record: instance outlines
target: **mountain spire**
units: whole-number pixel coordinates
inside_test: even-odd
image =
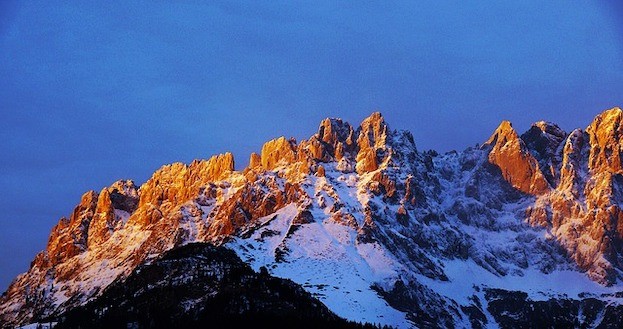
[[[548,191],[550,187],[542,172],[536,159],[528,151],[524,143],[519,137],[512,125],[509,121],[503,121],[483,146],[490,147],[488,158],[489,162],[499,167],[505,180],[509,182],[512,186],[525,193],[535,195],[539,195]]]

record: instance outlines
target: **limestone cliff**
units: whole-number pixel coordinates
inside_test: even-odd
[[[528,151],[524,143],[519,137],[510,122],[504,120],[489,139],[484,145],[492,148],[489,153],[489,161],[493,164],[499,167],[504,178],[516,188],[522,192],[535,195],[543,194],[549,190],[549,185],[543,174],[537,161]]]

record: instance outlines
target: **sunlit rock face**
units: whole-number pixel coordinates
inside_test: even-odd
[[[295,162],[296,154],[295,142],[291,140],[288,140],[284,137],[280,137],[264,144],[261,153],[261,163],[263,168],[267,170],[273,169],[279,165],[286,165]]]
[[[262,166],[261,157],[260,155],[254,152],[252,154],[251,152],[249,163],[249,169],[257,168]]]
[[[329,148],[329,154],[332,154],[333,158],[337,161],[341,160],[346,155],[351,155],[354,151],[356,147],[354,139],[354,132],[353,128],[349,123],[345,122],[338,118],[329,118],[322,121],[317,134],[317,138],[328,144]]]
[[[0,324],[16,325],[51,318],[99,296],[112,282],[121,282],[139,266],[152,262],[165,252],[193,242],[206,242],[232,249],[255,270],[265,267],[271,274],[290,279],[304,287],[337,314],[349,319],[401,327],[455,327],[516,325],[540,315],[527,309],[545,297],[554,305],[569,305],[570,312],[597,299],[605,314],[618,314],[623,264],[623,243],[621,143],[621,109],[615,108],[599,114],[587,128],[566,133],[553,123],[538,122],[520,136],[505,120],[481,147],[439,154],[434,151],[418,151],[410,132],[392,130],[378,111],[355,127],[338,118],[324,119],[310,139],[298,141],[281,137],[266,142],[258,153],[250,154],[248,166],[237,172],[230,152],[188,164],[176,163],[163,166],[139,187],[131,180],[120,180],[98,192],[85,193],[69,218],[62,218],[51,232],[46,249],[36,256],[29,271],[17,277],[0,300]],[[508,305],[524,310],[515,320],[502,316]],[[587,320],[575,314],[567,319],[583,325]],[[561,279],[574,284],[551,285]],[[501,305],[499,300],[511,298],[513,303]],[[564,325],[551,318],[550,326]]]
[[[543,194],[549,190],[549,185],[543,174],[537,161],[527,149],[524,143],[519,137],[510,122],[504,120],[489,139],[484,145],[492,147],[489,153],[489,162],[499,167],[504,178],[516,188],[522,192],[535,195]]]
[[[56,226],[52,229],[46,250],[47,250],[47,258],[50,263],[45,265],[59,264],[83,252],[87,248],[88,234],[88,229],[91,222],[96,213],[98,202],[98,194],[94,191],[89,191],[83,195],[80,202],[74,210],[69,219],[62,218]]]
[[[378,169],[379,165],[384,159],[387,153],[386,143],[388,131],[384,119],[379,112],[375,112],[363,121],[358,131],[357,145],[359,150],[356,159],[357,162],[356,169],[359,174],[373,171]]]
[[[228,153],[220,155],[214,156],[207,160],[195,160],[189,165],[178,163],[164,166],[155,172],[151,178],[141,187],[141,195],[139,207],[148,204],[161,206],[164,202],[179,203],[189,199],[198,193],[200,188],[210,182],[223,178],[225,174],[234,170],[234,161],[232,153]]]
[[[621,164],[622,136],[623,127],[621,127],[623,112],[617,107],[598,115],[586,130],[588,146],[588,173],[585,177],[586,180],[584,190],[586,213],[584,223],[588,237],[586,243],[592,244],[586,253],[580,253],[581,257],[576,257],[578,262],[587,266],[595,264],[603,264],[603,273],[596,273],[596,275],[603,276],[610,282],[614,282],[615,278],[621,275],[619,270],[623,263],[623,246],[622,242],[623,234],[623,217],[621,210],[623,180]],[[582,154],[574,154],[577,159]],[[579,244],[578,249],[582,249],[582,244]]]
[[[622,111],[617,107],[599,114],[585,130],[576,129],[564,137],[560,129],[550,124],[541,123],[539,129],[542,133],[537,134],[535,127],[521,137],[532,147],[531,151],[540,157],[539,163],[547,163],[550,167],[550,180],[555,190],[539,199],[528,211],[529,222],[551,228],[553,233],[572,259],[593,279],[604,284],[614,284],[620,276],[623,231],[621,227],[620,188],[621,178],[621,127]]]
[[[623,111],[619,108],[614,108],[598,115],[588,127],[586,131],[589,137],[590,148],[589,163],[589,169],[596,171],[606,171],[618,174],[622,172],[621,160],[623,145],[623,141],[621,138],[623,134],[623,125],[622,127]]]
[[[139,199],[138,192],[138,188],[133,181],[117,181],[109,187],[105,188],[99,193],[97,205],[94,216],[88,227],[88,248],[97,248],[104,242],[109,239],[113,232],[121,227],[124,223],[124,219],[127,219],[137,208]]]
[[[354,131],[350,124],[339,119],[333,118],[327,118],[321,122],[317,133],[312,136],[307,140],[301,142],[298,149],[300,155],[299,158],[305,157],[324,162],[338,161],[345,157],[351,158],[356,148],[354,140]]]

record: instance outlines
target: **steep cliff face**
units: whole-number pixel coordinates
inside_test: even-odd
[[[261,163],[263,168],[270,171],[279,165],[287,165],[295,162],[296,154],[295,142],[291,140],[288,140],[283,136],[268,142],[263,145],[261,153]]]
[[[97,248],[103,243],[109,239],[113,232],[119,229],[127,219],[137,208],[139,199],[138,192],[138,188],[133,181],[119,181],[108,187],[103,189],[99,194],[94,216],[91,222],[88,226],[88,248]]]
[[[324,119],[310,139],[298,141],[281,137],[265,143],[259,154],[253,153],[245,170],[235,172],[233,155],[227,153],[187,164],[177,163],[161,167],[139,188],[131,181],[119,181],[97,193],[88,191],[68,219],[63,218],[51,232],[47,249],[36,256],[29,271],[17,277],[0,300],[0,322],[13,325],[58,315],[98,297],[107,286],[130,275],[139,265],[152,263],[168,250],[194,242],[206,242],[231,248],[256,271],[263,266],[272,274],[294,280],[339,315],[346,318],[403,327],[417,326],[466,327],[502,324],[500,306],[488,291],[521,291],[527,295],[520,309],[545,299],[556,301],[565,296],[574,307],[585,304],[586,295],[615,304],[623,303],[623,296],[617,295],[623,275],[622,236],[623,173],[621,166],[621,110],[617,108],[601,113],[586,130],[576,129],[568,135],[552,123],[538,122],[520,137],[509,122],[503,122],[483,146],[440,155],[433,151],[419,152],[409,132],[391,130],[380,113],[373,113],[356,128],[339,119]],[[566,286],[551,285],[561,279],[574,283]]]
[[[354,142],[354,130],[347,122],[343,122],[341,119],[327,118],[321,122],[317,133],[312,136],[306,141],[302,141],[298,148],[298,152],[302,155],[299,159],[306,157],[323,162],[338,161],[345,157],[351,158],[355,150],[356,146]]]
[[[622,242],[620,198],[621,166],[620,154],[621,146],[621,127],[622,111],[617,107],[599,114],[585,130],[575,130],[563,139],[561,131],[550,125],[542,129],[543,133],[537,134],[533,128],[523,136],[533,153],[539,157],[539,162],[550,165],[551,181],[555,189],[539,198],[528,210],[528,220],[532,223],[549,228],[572,259],[596,281],[606,284],[614,284],[621,278]],[[559,172],[560,179],[556,178]],[[554,166],[559,163],[559,167]]]
[[[580,211],[577,215],[582,219],[580,229],[582,241],[576,246],[578,250],[576,260],[583,268],[590,268],[590,274],[611,284],[621,277],[621,267],[623,263],[623,224],[621,210],[621,188],[623,180],[621,164],[622,134],[623,130],[622,126],[623,112],[618,107],[599,114],[587,128],[585,133],[588,150],[588,165],[584,164],[584,168],[588,169],[584,177],[585,182],[583,190],[584,200],[584,214]],[[600,264],[600,271],[596,271],[591,268],[596,264]],[[573,158],[581,158],[582,154],[569,154]]]
[[[90,191],[84,194],[69,219],[62,218],[52,231],[45,251],[37,255],[33,263],[36,267],[43,268],[54,266],[84,252],[89,248],[97,247],[109,238],[111,233],[122,226],[132,212],[136,209],[138,201],[138,193],[137,188],[132,181],[119,181],[101,190],[99,194],[94,191]]]
[[[131,181],[119,181],[97,193],[93,191],[85,193],[69,219],[62,218],[52,231],[46,250],[36,256],[29,271],[19,276],[7,291],[2,301],[2,313],[12,312],[12,320],[7,323],[46,316],[63,303],[70,307],[80,304],[118,277],[126,274],[150,255],[156,255],[175,245],[175,233],[182,221],[160,221],[164,218],[171,218],[182,211],[181,204],[195,197],[206,184],[222,178],[234,169],[233,156],[229,153],[186,165],[178,163],[161,167],[140,189]]]
[[[358,152],[356,158],[357,163],[356,168],[357,172],[360,174],[373,171],[379,168],[379,164],[383,162],[387,152],[386,143],[388,131],[383,118],[379,112],[375,112],[369,117],[364,120],[358,130],[358,139],[357,137]]]
[[[589,146],[587,133],[580,129],[576,129],[569,134],[565,140],[562,153],[561,178],[558,186],[558,190],[570,193],[573,198],[578,199],[583,191],[582,184],[588,171],[588,166]]]
[[[605,171],[613,173],[621,173],[622,169],[621,162],[623,143],[621,139],[623,131],[622,121],[623,117],[623,111],[619,108],[613,108],[602,113],[596,117],[586,130],[589,137],[590,148],[589,165],[589,169],[595,171]]]
[[[554,124],[549,122],[539,121],[531,126],[528,131],[521,135],[521,139],[525,144],[527,149],[531,151],[536,159],[543,174],[550,186],[555,186],[558,184],[560,173],[561,156],[560,147],[563,146],[563,142],[568,134]]]
[[[88,229],[91,222],[96,213],[98,202],[98,194],[92,190],[83,195],[80,202],[73,212],[69,219],[63,218],[58,223],[53,229],[48,242],[47,253],[44,257],[51,264],[59,264],[70,258],[79,254],[87,249],[88,235]]]
[[[178,204],[191,198],[197,195],[200,188],[211,182],[224,178],[226,174],[234,170],[234,161],[232,153],[227,153],[220,155],[214,156],[208,160],[195,160],[189,165],[178,163],[164,166],[155,172],[151,178],[141,187],[141,195],[139,207],[142,207],[148,204],[155,206],[163,206],[163,203]]]
[[[489,156],[489,162],[499,167],[504,178],[516,188],[520,191],[528,194],[539,195],[547,192],[550,187],[542,172],[538,162],[528,151],[523,141],[519,137],[510,122],[504,120],[489,139],[484,145],[490,147]]]

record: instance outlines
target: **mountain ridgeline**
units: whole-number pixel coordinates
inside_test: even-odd
[[[8,327],[41,321],[59,321],[61,326],[77,321],[100,319],[81,326],[126,326],[150,327],[223,321],[244,314],[261,319],[354,325],[346,320],[399,327],[623,327],[623,111],[617,107],[599,114],[587,128],[566,132],[549,122],[538,122],[521,135],[505,120],[481,146],[444,154],[418,151],[410,132],[391,130],[380,113],[374,113],[356,127],[339,119],[325,119],[311,138],[299,142],[281,137],[265,143],[259,154],[252,153],[247,168],[236,172],[230,152],[188,164],[176,163],[159,168],[141,187],[127,179],[100,190],[85,193],[69,218],[62,218],[52,230],[46,249],[36,256],[27,272],[18,276],[0,299],[0,323]]]

